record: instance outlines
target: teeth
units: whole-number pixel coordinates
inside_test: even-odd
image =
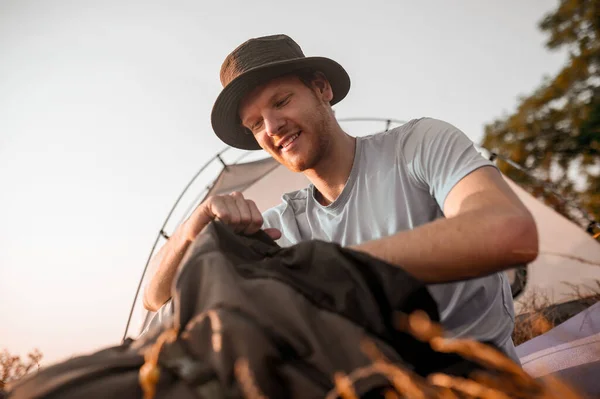
[[[287,140],[282,145],[283,148],[287,147],[290,144],[297,138],[299,134],[298,133],[294,135]]]

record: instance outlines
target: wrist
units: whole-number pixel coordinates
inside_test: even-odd
[[[198,235],[211,221],[212,219],[203,208],[203,203],[192,216],[185,221],[183,223],[181,227],[181,244],[188,245],[195,240]]]
[[[189,221],[190,220],[185,220],[187,221],[184,221],[181,227],[181,234],[177,243],[183,246],[189,245],[190,243],[194,241],[198,233],[193,231],[195,230],[190,226]]]

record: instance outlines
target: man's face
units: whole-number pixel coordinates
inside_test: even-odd
[[[333,117],[329,103],[333,97],[330,85],[325,79],[319,78],[308,88],[297,76],[285,76],[271,81],[255,89],[244,98],[240,104],[239,113],[242,124],[252,132],[260,146],[279,162],[293,171],[298,172],[314,168],[326,152],[330,141],[330,128]]]

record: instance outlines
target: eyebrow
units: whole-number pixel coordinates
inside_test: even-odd
[[[271,104],[276,101],[275,100],[275,99],[280,96],[287,91],[289,91],[289,89],[282,88],[278,88],[276,92],[269,98],[268,103]],[[248,121],[242,120],[241,119],[242,126],[246,127],[246,123]],[[290,91],[290,93],[286,93],[285,95],[290,94],[292,93]],[[252,126],[253,125],[257,122],[253,122]],[[251,127],[247,127],[247,128],[251,129]]]

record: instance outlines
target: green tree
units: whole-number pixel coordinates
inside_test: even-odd
[[[567,63],[555,77],[545,79],[539,88],[527,97],[521,98],[516,113],[499,119],[486,126],[482,145],[489,150],[505,156],[526,167],[537,178],[556,187],[558,192],[567,198],[575,198],[595,220],[600,220],[600,0],[561,0],[556,10],[545,16],[539,23],[539,28],[548,35],[546,46],[549,50],[566,49],[569,55]],[[499,166],[506,175],[518,182],[536,196],[570,219],[583,223],[582,216],[547,191],[536,185],[522,173],[500,161]]]

